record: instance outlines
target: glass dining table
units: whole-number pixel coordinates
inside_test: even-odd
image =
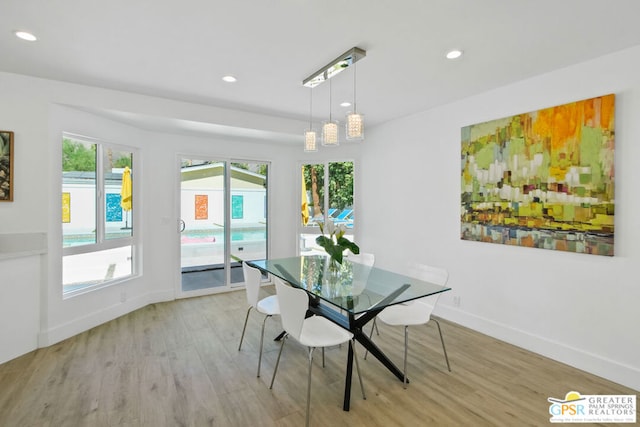
[[[350,261],[346,257],[341,264],[333,265],[328,257],[320,255],[311,255],[267,260],[249,261],[248,263],[266,273],[279,277],[294,286],[305,290],[309,296],[309,313],[323,316],[353,333],[355,339],[401,381],[403,381],[403,373],[369,338],[362,328],[385,307],[448,291],[452,288],[446,287],[375,267]],[[350,405],[351,384],[353,364],[353,352],[349,346],[347,363],[343,409],[348,412]]]

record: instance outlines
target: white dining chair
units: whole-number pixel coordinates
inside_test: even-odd
[[[286,338],[291,337],[308,348],[308,375],[306,417],[306,426],[309,425],[310,413],[311,379],[313,355],[315,348],[323,348],[349,342],[352,349],[363,397],[366,399],[355,347],[354,337],[352,333],[323,317],[314,315],[305,319],[309,301],[307,293],[303,290],[290,286],[277,277],[275,279],[276,292],[280,302],[282,324],[286,333],[282,340],[270,386],[272,390]]]
[[[365,265],[371,267],[375,264],[375,255],[372,253],[360,252],[359,254],[355,254],[348,250],[345,256],[349,261]]]
[[[261,284],[262,274],[260,270],[249,265],[244,261],[242,265],[245,282],[245,288],[248,307],[238,350],[240,352],[250,312],[253,308],[258,312],[264,315],[261,334],[257,377],[260,377],[261,363],[262,353],[263,349],[264,333],[266,321],[271,316],[280,314],[280,308],[277,295],[272,295],[259,300],[259,295]]]
[[[355,254],[350,251],[347,251],[346,257],[350,262],[361,264],[367,267],[373,267],[375,260],[375,256],[373,253],[361,252],[359,254]],[[366,285],[366,278],[362,283],[354,282],[353,285],[354,289],[354,293],[360,294]],[[379,335],[378,326],[374,323],[372,327],[375,328],[377,334]],[[360,317],[362,315],[356,315],[356,319]],[[359,291],[356,289],[361,288]]]
[[[404,374],[404,389],[407,385],[407,365],[408,343],[408,332],[409,326],[421,325],[426,324],[432,319],[437,325],[448,370],[451,371],[450,365],[446,349],[440,324],[437,319],[433,318],[431,315],[440,294],[434,295],[407,302],[386,307],[377,315],[371,330],[370,339],[373,334],[373,329],[376,325],[376,318],[384,323],[391,326],[404,326],[404,366],[403,370]],[[426,265],[419,264],[410,268],[409,276],[445,287],[448,280],[448,272],[443,269]]]

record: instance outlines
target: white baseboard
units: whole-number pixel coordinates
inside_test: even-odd
[[[87,315],[72,320],[61,325],[58,325],[45,331],[41,331],[38,335],[38,347],[40,348],[49,346],[76,335],[97,326],[144,307],[149,304],[174,300],[175,298],[173,291],[165,291],[142,295],[136,298],[132,298],[123,303],[118,303]]]
[[[480,317],[450,306],[439,304],[434,314],[446,320],[456,323],[492,337],[579,369],[636,390],[640,390],[640,369],[620,363],[598,355],[557,342],[484,318]]]

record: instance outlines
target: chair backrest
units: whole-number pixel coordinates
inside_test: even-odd
[[[445,286],[448,280],[448,271],[441,268],[423,264],[411,264],[408,269],[409,276],[422,280],[443,286]]]
[[[369,253],[361,252],[358,254],[353,254],[349,249],[346,254],[346,259],[354,263],[358,263],[365,267],[364,272],[358,275],[358,279],[354,279],[352,283],[353,287],[352,291],[353,295],[360,295],[363,291],[366,285],[366,282],[369,275],[371,269],[366,267],[373,267],[375,261],[375,257],[373,253]]]
[[[373,266],[375,261],[375,257],[373,253],[369,253],[361,252],[358,254],[354,254],[350,251],[348,251],[346,256],[349,261],[356,263],[363,264],[367,266]]]
[[[292,287],[276,276],[274,280],[280,308],[281,321],[284,329],[288,334],[299,341],[301,334],[304,321],[308,307],[308,295],[304,290]]]
[[[255,308],[258,302],[259,298],[259,294],[262,277],[260,270],[247,264],[246,262],[243,262],[242,265],[245,284],[246,295],[247,299],[247,303],[251,306]]]
[[[414,264],[408,267],[409,276],[442,286],[446,286],[448,279],[448,271],[444,269],[423,264]],[[416,304],[423,304],[425,307],[425,315],[430,316],[441,294],[442,293],[437,294],[421,298],[415,301]]]

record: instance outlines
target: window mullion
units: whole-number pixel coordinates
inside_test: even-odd
[[[324,218],[325,223],[327,223],[329,219],[329,213],[328,215],[329,209],[330,192],[329,171],[329,162],[324,162],[324,181],[323,185],[324,189],[323,212]]]
[[[102,144],[97,144],[96,175],[96,210],[95,208],[96,216],[95,220],[96,226],[96,243],[100,244],[105,241],[105,220],[104,222],[105,214],[105,186],[104,163],[103,159],[104,149]]]

